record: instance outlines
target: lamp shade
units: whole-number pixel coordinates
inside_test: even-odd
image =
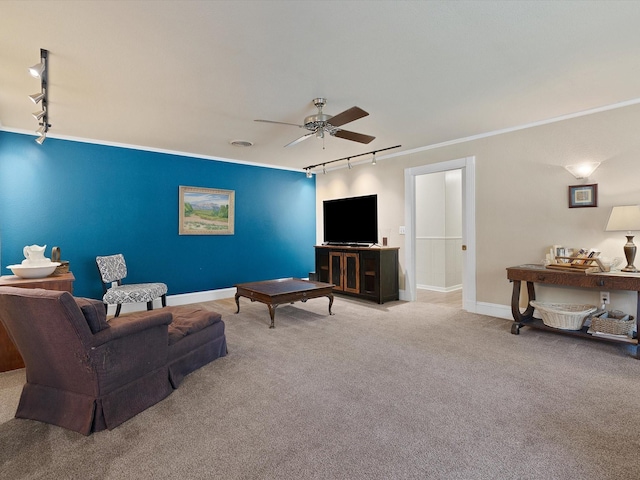
[[[576,179],[580,179],[587,178],[597,169],[601,162],[592,162],[590,163],[585,163],[573,165],[565,166],[565,169],[569,171]]]
[[[606,227],[606,231],[640,231],[640,205],[631,205],[629,206],[617,206],[613,207]]]

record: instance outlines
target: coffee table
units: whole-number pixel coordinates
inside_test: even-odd
[[[331,308],[334,300],[333,293],[333,289],[336,285],[326,283],[293,278],[280,279],[239,284],[235,285],[237,291],[235,295],[235,299],[237,306],[236,315],[240,310],[239,298],[244,297],[248,298],[252,301],[258,301],[267,305],[269,310],[271,321],[270,328],[275,328],[275,310],[280,304],[291,303],[298,301],[306,302],[309,299],[323,297],[329,298],[329,314],[332,315]]]

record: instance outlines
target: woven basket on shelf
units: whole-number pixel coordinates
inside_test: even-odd
[[[625,316],[626,319],[611,317],[606,312],[602,315],[591,317],[591,329],[595,332],[617,335],[629,335],[633,330],[636,323],[633,316]]]
[[[69,261],[60,261],[61,265],[57,266],[53,274],[54,275],[60,275],[65,274],[69,272]]]
[[[541,315],[543,323],[550,327],[567,330],[580,330],[584,322],[588,315],[596,311],[597,307],[592,305],[576,304],[568,304],[544,303],[533,301],[529,302]]]

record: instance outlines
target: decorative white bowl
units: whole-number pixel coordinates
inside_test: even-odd
[[[51,262],[50,264],[46,265],[28,266],[19,264],[15,265],[11,265],[7,267],[12,271],[14,275],[23,278],[43,278],[48,276],[54,272],[54,270],[61,264],[58,262]]]

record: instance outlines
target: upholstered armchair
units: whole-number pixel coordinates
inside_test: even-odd
[[[26,368],[27,382],[23,389],[16,417],[33,419],[61,426],[87,435],[91,432],[114,427],[164,398],[172,392],[166,369],[168,343],[167,325],[172,321],[172,313],[160,311],[134,322],[122,318],[106,322],[103,303],[95,300],[75,299],[67,292],[6,287],[0,287],[0,318],[23,358]]]

